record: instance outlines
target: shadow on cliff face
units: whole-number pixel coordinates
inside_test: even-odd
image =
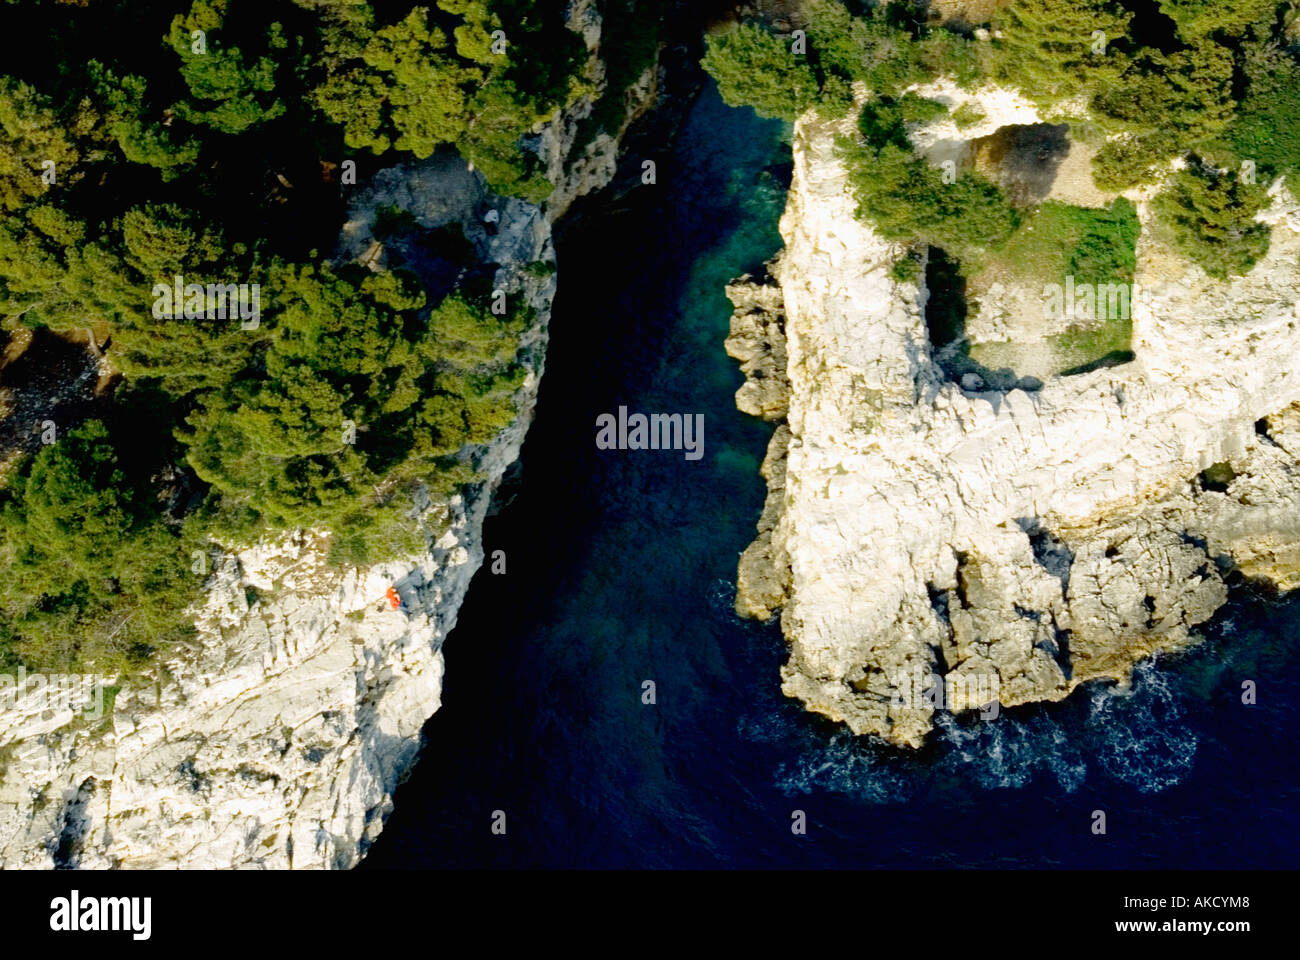
[[[80,867],[86,834],[92,822],[87,809],[98,784],[94,777],[87,777],[65,803],[59,817],[60,828],[57,837],[57,847],[51,852],[55,869],[76,869]]]
[[[938,248],[930,247],[925,278],[928,295],[925,302],[924,315],[935,361],[946,377],[970,392],[1006,392],[1017,388],[1027,391],[1041,390],[1042,382],[1035,377],[1021,377],[1010,367],[994,369],[985,366],[971,357],[971,346],[966,327],[968,312],[967,283],[959,262]]]
[[[1019,207],[1029,207],[1047,199],[1053,188],[1059,169],[1070,149],[1068,124],[1005,125],[989,136],[972,141],[971,146],[976,169],[987,174],[1002,186],[1012,204]]]
[[[1043,380],[1038,376],[1020,373],[1011,365],[991,366],[977,360],[972,352],[972,343],[967,328],[968,313],[967,280],[961,270],[961,264],[940,249],[931,247],[929,251],[925,280],[928,294],[923,311],[935,362],[947,378],[971,393],[1004,393],[1016,389],[1031,393],[1042,388]],[[1052,375],[1062,377],[1082,375],[1098,369],[1124,365],[1135,359],[1134,351],[1126,349],[1111,350],[1085,363],[1062,369],[1049,339],[1004,344],[980,344],[982,356],[1013,360],[1017,367],[1024,363],[1036,372],[1055,371]]]

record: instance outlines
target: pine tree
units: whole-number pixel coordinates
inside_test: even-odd
[[[202,146],[196,138],[177,136],[160,121],[146,119],[147,81],[143,77],[129,74],[120,76],[95,60],[87,64],[88,80],[94,91],[102,116],[102,129],[117,146],[128,161],[158,168],[164,180],[173,179],[189,169],[198,157]]]
[[[793,120],[816,101],[819,89],[817,79],[806,57],[792,53],[789,41],[751,24],[742,24],[734,30],[707,38],[707,50],[702,62],[704,68],[716,81],[723,100],[731,106],[750,106],[761,116]]]
[[[1239,37],[1250,29],[1255,27],[1263,37],[1270,32],[1279,4],[1276,0],[1234,0],[1230,4],[1217,0],[1159,0],[1160,11],[1176,21],[1180,35],[1188,39],[1196,39],[1218,33],[1226,37]]]
[[[1124,64],[1123,48],[1127,45],[1131,14],[1112,0],[1017,0],[995,16],[994,27],[1000,34],[994,71],[998,79],[1016,87],[1048,110],[1080,97],[1091,98],[1092,94],[1105,88],[1119,77]]]
[[[278,117],[285,112],[284,102],[274,95],[277,87],[277,64],[271,52],[285,49],[287,43],[279,24],[271,24],[263,38],[251,38],[265,50],[263,54],[246,59],[239,46],[226,44],[222,38],[227,0],[195,0],[188,14],[175,16],[165,40],[181,60],[181,74],[193,99],[176,103],[175,108],[180,116],[193,123],[207,125],[222,133],[237,134]]]
[[[1192,162],[1177,174],[1153,202],[1153,209],[1162,224],[1169,230],[1174,248],[1202,268],[1212,277],[1223,280],[1246,274],[1256,262],[1267,254],[1270,246],[1270,229],[1255,219],[1267,200],[1262,187],[1245,183],[1234,173],[1214,170],[1193,157]]]
[[[190,549],[198,543],[185,529],[168,523],[158,510],[155,497],[130,478],[106,425],[90,419],[28,461],[0,494],[0,559],[6,572],[0,583],[0,661],[21,662],[35,668],[78,669],[92,664],[105,674],[139,661],[152,649],[191,633],[186,607],[198,594],[203,579],[191,573]]]
[[[50,100],[31,86],[0,74],[0,212],[17,210],[25,204],[44,196],[52,189],[62,189],[75,182],[80,176],[79,163],[82,157],[74,135],[65,128]],[[51,185],[45,176],[47,169],[52,172],[57,188]],[[54,165],[47,168],[47,160]]]

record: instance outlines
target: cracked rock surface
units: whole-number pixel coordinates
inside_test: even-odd
[[[786,246],[774,268],[782,298],[764,311],[782,314],[789,411],[763,465],[770,489],[756,539],[740,562],[737,610],[764,619],[779,607],[790,656],[782,671],[783,692],[851,730],[919,747],[931,728],[935,705],[909,694],[916,676],[940,679],[954,711],[978,706],[988,690],[1004,705],[1063,698],[1087,679],[1126,679],[1138,659],[1185,645],[1226,600],[1225,572],[1233,570],[1289,588],[1300,582],[1300,411],[1300,317],[1300,209],[1283,183],[1274,185],[1272,206],[1261,216],[1274,228],[1271,251],[1248,275],[1222,284],[1172,257],[1152,237],[1148,205],[1140,201],[1137,282],[1144,292],[1133,307],[1133,362],[1050,379],[1038,389],[984,390],[977,378],[954,384],[934,361],[924,317],[925,283],[899,281],[890,270],[903,253],[859,220],[833,140],[853,123],[831,124],[808,114],[795,125],[793,182],[780,228]],[[758,385],[738,395],[743,409],[769,410]],[[767,370],[765,363],[742,351],[746,372]],[[1214,465],[1229,481],[1210,480],[1203,472]]]
[[[220,558],[196,615],[197,636],[188,647],[172,653],[154,682],[126,681],[102,720],[81,716],[81,699],[66,709],[43,710],[44,700],[21,698],[0,716],[0,868],[107,867],[150,868],[346,868],[356,865],[385,824],[396,786],[417,758],[423,724],[440,706],[444,643],[472,577],[484,558],[481,530],[495,488],[518,457],[536,402],[557,275],[527,269],[538,262],[555,266],[551,225],[577,197],[602,187],[614,175],[619,138],[603,133],[572,157],[582,121],[593,109],[589,94],[537,131],[537,149],[557,187],[544,207],[490,195],[480,175],[443,156],[383,170],[359,194],[340,238],[340,257],[361,258],[373,249],[375,212],[388,204],[410,211],[425,230],[458,221],[482,262],[498,265],[493,287],[527,300],[536,319],[521,339],[520,361],[529,371],[517,397],[517,420],[472,458],[485,481],[447,502],[421,505],[440,533],[422,554],[365,569],[337,569],[324,562],[329,547],[320,531],[301,530]],[[569,23],[587,41],[589,79],[598,86],[605,72],[598,56],[601,20],[593,0],[574,0]],[[652,66],[628,92],[628,123],[656,98],[658,69]],[[407,609],[392,610],[384,594],[396,582]],[[497,211],[494,231],[483,225],[487,208]]]

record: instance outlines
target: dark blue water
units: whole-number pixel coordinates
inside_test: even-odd
[[[655,186],[641,187],[618,209],[593,211],[558,243],[562,280],[537,419],[525,447],[522,492],[486,529],[487,548],[507,551],[507,574],[479,573],[447,646],[444,706],[426,726],[427,748],[364,867],[1036,866],[1115,867],[1290,867],[1297,861],[1300,807],[1294,732],[1300,724],[1300,686],[1294,673],[1300,599],[1276,601],[1240,590],[1196,650],[1140,668],[1129,693],[1098,684],[1063,703],[1005,711],[996,723],[942,720],[931,747],[912,755],[863,740],[806,713],[778,692],[783,643],[777,626],[738,621],[731,609],[737,555],[751,539],[765,492],[758,470],[771,429],[735,411],[731,397],[742,379],[722,348],[730,313],[722,285],[776,253],[790,155],[784,126],[726,107],[711,89],[695,105]],[[595,419],[621,405],[633,411],[706,414],[705,457],[691,463],[675,452],[595,450]],[[1245,678],[1259,685],[1256,706],[1239,702]],[[1107,835],[1091,834],[1092,811],[1107,812]],[[807,812],[808,835],[791,834],[795,809]],[[506,835],[490,831],[494,810],[506,811]],[[640,701],[646,680],[656,683],[657,704]]]

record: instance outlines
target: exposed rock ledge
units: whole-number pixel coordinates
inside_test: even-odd
[[[746,380],[735,396],[738,409],[769,421],[783,421],[788,413],[790,390],[785,342],[785,316],[780,287],[770,283],[758,283],[745,276],[727,286],[726,292],[735,307],[725,348],[729,356],[739,361]],[[778,427],[760,469],[769,489],[758,525],[758,538],[743,552],[738,569],[737,611],[744,617],[767,620],[780,605],[788,591],[788,560],[774,553],[773,534],[781,512],[789,435],[789,428],[782,422]]]
[[[358,201],[341,240],[341,256],[354,257],[370,247],[375,208],[391,202],[411,211],[425,228],[460,220],[483,262],[499,264],[494,286],[533,305],[537,320],[524,337],[522,358],[529,370],[516,421],[474,459],[486,482],[450,503],[423,505],[445,522],[445,531],[426,554],[364,570],[338,570],[325,565],[323,537],[307,530],[221,559],[196,620],[197,640],[166,663],[162,682],[151,688],[123,688],[103,723],[76,721],[71,710],[48,712],[23,706],[0,712],[0,867],[347,868],[357,863],[383,827],[393,791],[418,754],[421,726],[440,706],[443,640],[453,627],[469,581],[483,560],[482,523],[497,483],[516,459],[535,406],[556,279],[524,269],[536,260],[554,264],[550,227],[576,197],[601,187],[613,176],[620,137],[601,134],[576,157],[568,156],[592,101],[586,97],[540,131],[538,148],[558,186],[545,208],[488,195],[479,176],[444,158],[383,171]],[[576,0],[569,16],[592,50],[591,80],[600,83],[599,16],[589,0]],[[629,92],[628,124],[655,102],[657,69],[652,67]],[[398,581],[410,614],[389,609],[384,591]],[[500,215],[495,233],[485,230],[482,214],[491,207]]]
[[[1166,254],[1143,229],[1137,279],[1146,294],[1134,307],[1134,362],[1049,381],[1039,391],[973,392],[947,381],[933,360],[923,315],[924,288],[892,278],[890,267],[902,253],[855,218],[844,171],[833,151],[835,128],[808,115],[795,126],[793,183],[780,228],[787,247],[775,268],[784,308],[789,396],[788,425],[774,435],[764,469],[771,488],[756,540],[740,561],[737,609],[764,618],[780,605],[790,656],[782,671],[784,693],[858,732],[917,747],[931,728],[933,705],[908,694],[911,677],[942,676],[951,709],[969,708],[995,698],[1005,705],[1064,698],[1080,683],[1105,676],[1125,682],[1136,660],[1189,642],[1191,628],[1211,617],[1227,596],[1221,574],[1231,568],[1293,588],[1300,570],[1300,356],[1300,210],[1281,184],[1265,217],[1273,226],[1272,252],[1245,277],[1222,285]],[[1236,477],[1202,483],[1201,471],[1226,460]]]

